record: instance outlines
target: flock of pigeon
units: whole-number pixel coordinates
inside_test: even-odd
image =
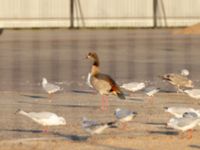
[[[144,89],[145,93],[149,96],[152,96],[160,91],[160,89],[156,87],[146,87],[145,83],[141,83],[135,82],[124,84],[120,87],[109,75],[101,73],[99,66],[100,65],[98,55],[94,52],[88,53],[86,58],[92,61],[93,65],[92,64],[91,70],[86,81],[89,86],[97,91],[102,96],[102,100],[101,111],[108,109],[108,102],[107,95],[111,94],[116,96],[123,100],[127,99],[125,95],[120,88],[133,92]],[[167,124],[168,127],[183,131],[183,132],[188,131],[188,138],[192,138],[192,129],[198,125],[200,125],[200,110],[196,110],[192,108],[176,107],[166,107],[165,111],[170,113],[175,116],[169,120]],[[122,123],[125,127],[125,123],[131,121],[138,113],[125,109],[117,108],[114,113],[116,118],[113,122],[100,123],[96,121],[87,119],[86,117],[83,117],[82,123],[82,127],[84,128],[86,132],[90,133],[91,135],[96,134],[100,134],[106,129],[115,126],[119,123]],[[167,81],[171,84],[177,88],[177,92],[183,92],[187,94],[193,98],[200,99],[200,89],[193,89],[194,86],[192,80],[188,79],[189,71],[185,69],[179,74],[171,73],[160,76],[163,80]],[[26,112],[19,109],[17,113],[21,114],[46,127],[49,126],[62,125],[66,125],[66,122],[64,118],[53,113],[49,112]],[[47,79],[43,78],[42,82],[42,86],[49,96],[47,97],[51,98],[53,94],[61,90],[59,86],[49,83],[48,83]],[[43,131],[47,132],[47,128]]]

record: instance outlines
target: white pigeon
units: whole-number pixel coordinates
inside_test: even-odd
[[[62,125],[66,125],[66,122],[64,118],[59,116],[54,113],[48,112],[26,112],[20,109],[16,112],[22,115],[26,116],[31,119],[37,123],[42,125],[45,126],[53,126]]]
[[[114,115],[115,113],[115,116],[119,122],[128,122],[132,120],[137,114],[137,113],[126,109],[122,109],[118,108],[116,109]]]
[[[90,133],[92,135],[96,134],[100,134],[106,129],[110,127],[114,126],[115,122],[103,123],[97,123],[96,121],[87,119],[86,117],[83,117],[82,124],[82,126],[86,132]]]
[[[200,117],[200,111],[198,110],[193,109],[195,108],[183,107],[164,107],[166,113],[167,112],[168,112],[175,116],[177,118],[182,118],[184,113],[189,112],[193,112],[197,114],[199,114]]]
[[[91,83],[91,73],[88,73],[87,79],[86,82],[89,87],[93,88],[92,84]]]
[[[145,83],[141,82],[130,82],[132,83],[127,83],[122,85],[121,87],[129,91],[134,92],[141,90],[144,88],[145,88]]]
[[[192,138],[192,133],[193,127],[194,129],[197,125],[198,124],[200,123],[200,118],[198,117],[185,117],[183,118],[172,118],[168,121],[167,126],[177,130],[181,130],[182,132],[189,131],[191,131],[188,133],[190,133],[188,138]]]
[[[42,81],[42,86],[43,88],[48,94],[52,94],[57,92],[58,91],[62,89],[58,86],[50,83],[49,84],[46,78],[43,78]]]
[[[191,89],[189,90],[184,90],[185,93],[189,96],[195,99],[200,99],[200,89]]]
[[[173,117],[175,118],[171,118],[168,122],[167,125],[169,126],[167,127],[172,127],[172,128],[183,131],[183,132],[193,128],[200,122],[200,118],[198,117],[191,117],[177,118]]]
[[[160,88],[152,87],[148,87],[146,88],[145,89],[145,94],[147,94],[149,96],[153,96],[160,91]]]
[[[184,76],[189,76],[189,70],[185,69],[182,69],[181,71],[181,75]]]

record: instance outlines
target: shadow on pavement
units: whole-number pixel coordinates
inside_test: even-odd
[[[50,104],[46,103],[47,104],[42,103],[44,104],[32,102],[18,101],[18,103],[30,104],[44,106],[51,106],[60,107],[64,107],[79,108],[85,108],[98,109],[99,107],[99,106],[85,105],[80,105],[66,104],[67,105],[61,104],[54,104],[48,103]]]
[[[90,94],[97,94],[97,92],[93,90],[81,90],[75,89],[73,90],[72,91],[72,92],[77,93]]]
[[[193,144],[188,146],[191,148],[196,149],[200,149],[200,145],[195,145]]]
[[[0,35],[2,35],[4,30],[1,28],[0,29]]]
[[[73,135],[68,135],[57,132],[51,132],[53,131],[47,132],[43,132],[43,130],[26,129],[0,129],[0,131],[16,132],[28,133],[39,134],[41,133],[53,135],[61,137],[65,140],[76,141],[80,142],[85,141],[89,138],[89,136],[85,136]]]
[[[32,129],[34,130],[30,129],[32,130],[26,129],[0,129],[0,131],[4,131],[15,132],[19,132],[32,133],[43,133],[43,131],[41,130],[36,130]]]
[[[148,131],[148,133],[153,134],[157,134],[170,135],[178,135],[178,132],[174,131]]]
[[[126,97],[126,98],[125,102],[126,100],[138,102],[143,102],[144,100],[144,99],[136,97]]]
[[[137,150],[139,149],[128,148],[120,147],[108,145],[99,144],[95,144],[96,147],[101,147],[106,150],[108,149],[111,150]]]
[[[51,134],[62,137],[64,137],[64,139],[73,141],[84,142],[82,141],[87,141],[87,139],[91,136],[87,136],[73,135],[68,135],[57,132],[51,132]]]
[[[36,99],[46,98],[48,97],[43,96],[31,95],[22,95],[20,96],[28,97]]]
[[[147,122],[144,124],[155,125],[159,125],[157,126],[163,125],[161,126],[166,126],[166,123],[162,123],[154,122]]]

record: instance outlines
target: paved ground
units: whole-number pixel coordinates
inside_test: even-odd
[[[168,150],[177,148],[177,144],[182,149],[200,149],[199,139],[200,135],[198,129],[194,134],[194,138],[190,140],[178,138],[177,134],[174,130],[166,129],[165,125],[170,116],[163,111],[163,106],[188,106],[199,108],[199,102],[183,94],[167,93],[163,91],[174,89],[167,84],[159,80],[156,76],[169,72],[178,72],[183,68],[189,69],[191,73],[190,78],[195,81],[195,86],[199,88],[199,70],[200,60],[199,58],[200,36],[184,35],[173,35],[170,30],[157,29],[159,30],[144,29],[130,30],[69,30],[59,29],[47,30],[5,30],[0,37],[0,47],[1,51],[0,56],[0,103],[1,107],[0,112],[1,117],[0,122],[0,149],[43,149],[48,146],[54,149],[66,149],[67,146],[71,149],[109,149],[129,150],[164,149]],[[84,92],[92,90],[84,83],[91,64],[85,58],[88,51],[96,51],[99,55],[101,63],[101,70],[106,73],[110,74],[120,84],[126,82],[137,81],[141,81],[161,87],[162,91],[151,100],[141,92],[134,94],[132,98],[127,101],[121,101],[114,97],[109,97],[110,105],[109,111],[100,113],[97,110],[100,104],[100,96],[90,92]],[[112,113],[116,107],[128,108],[137,111],[139,115],[134,121],[130,123],[128,129],[124,131],[120,129],[112,129],[108,130],[102,135],[90,138],[82,129],[80,123],[82,117],[85,116],[101,121],[107,121],[115,119]],[[50,132],[46,134],[41,133],[42,127],[22,116],[13,113],[19,108],[29,111],[49,111],[54,112],[65,117],[67,121],[67,125],[63,127],[56,127],[50,128]],[[40,84],[42,77],[45,77],[54,83],[56,83],[63,87],[64,91],[54,96],[52,104],[48,102],[47,96],[42,89]]]

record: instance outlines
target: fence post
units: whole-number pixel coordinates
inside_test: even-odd
[[[70,28],[73,29],[74,27],[74,0],[70,0]]]
[[[153,27],[156,28],[157,26],[157,16],[158,4],[158,0],[153,0]]]

